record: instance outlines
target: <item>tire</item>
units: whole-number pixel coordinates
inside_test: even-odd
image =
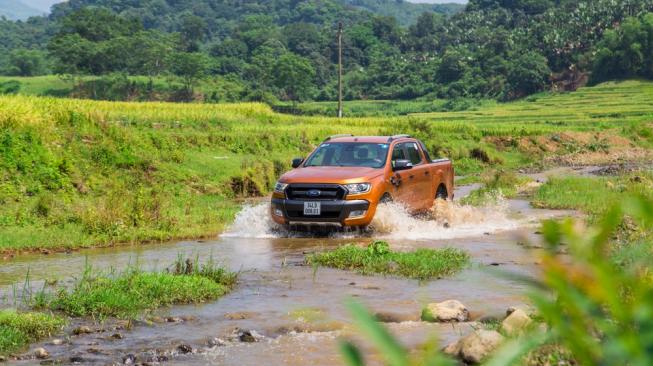
[[[389,203],[393,201],[393,200],[390,194],[389,193],[385,193],[381,198],[379,202],[380,203]]]
[[[448,193],[446,188],[447,187],[441,184],[438,188],[436,194],[435,198],[436,200],[438,199],[447,200],[448,198]]]

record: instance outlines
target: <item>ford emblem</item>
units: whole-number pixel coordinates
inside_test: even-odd
[[[318,190],[313,189],[308,191],[307,194],[310,197],[319,197],[321,194],[322,193]]]

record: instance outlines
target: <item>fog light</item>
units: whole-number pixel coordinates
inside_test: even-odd
[[[366,212],[366,210],[354,210],[350,212],[349,217],[350,218],[360,217],[365,216]]]
[[[283,211],[281,209],[275,208],[273,212],[274,212],[274,215],[281,217],[283,217]]]

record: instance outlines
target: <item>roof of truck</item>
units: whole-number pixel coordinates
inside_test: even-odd
[[[383,136],[365,136],[337,135],[326,139],[324,142],[351,142],[374,143],[389,143],[393,141],[405,138],[411,138],[407,135]]]

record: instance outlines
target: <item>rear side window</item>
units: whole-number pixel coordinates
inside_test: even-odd
[[[406,146],[406,150],[408,154],[408,158],[414,166],[422,163],[422,158],[420,154],[419,149],[416,143],[407,143]]]

